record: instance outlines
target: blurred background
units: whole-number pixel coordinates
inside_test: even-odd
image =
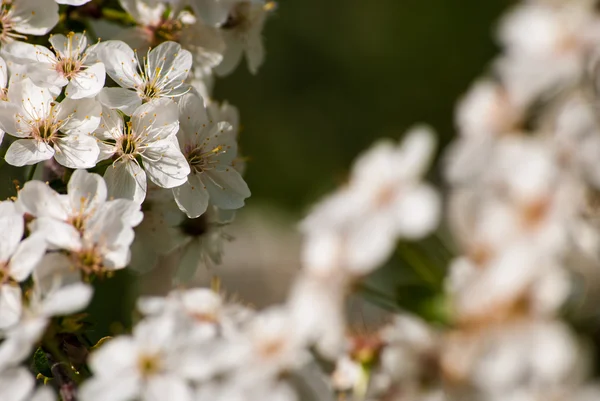
[[[476,77],[481,74],[497,51],[493,39],[494,27],[500,15],[510,4],[510,0],[379,0],[375,2],[360,0],[279,0],[277,10],[267,23],[264,34],[267,57],[257,76],[251,75],[244,64],[232,75],[217,82],[214,98],[226,100],[239,108],[241,116],[241,149],[248,158],[246,178],[253,194],[227,231],[235,240],[226,245],[223,265],[199,271],[197,282],[206,284],[215,276],[221,277],[223,289],[258,307],[284,299],[291,280],[299,268],[300,237],[295,226],[312,204],[343,182],[354,158],[380,137],[401,138],[407,128],[416,123],[428,123],[438,132],[441,149],[454,137],[453,114],[456,101]],[[137,293],[163,293],[171,286],[169,261],[165,260],[161,267],[140,280],[126,272],[119,273],[115,279],[100,284],[90,311],[100,318],[98,328],[111,325],[113,332],[129,324],[128,304],[132,303]],[[389,276],[411,278],[415,271],[406,266],[403,258],[395,258],[371,280],[380,291],[409,300],[396,302],[403,307],[423,297],[427,300],[439,289],[443,272],[437,272],[436,287],[401,286]],[[14,186],[5,174],[0,181],[3,196],[13,191]],[[433,167],[431,177],[439,186],[442,182]],[[428,254],[431,244],[420,252]]]

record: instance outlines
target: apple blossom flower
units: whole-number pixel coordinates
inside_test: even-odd
[[[390,141],[381,141],[357,160],[353,168],[350,183],[318,205],[302,224],[302,230],[307,236],[304,248],[304,260],[306,266],[319,265],[343,266],[356,274],[363,274],[373,269],[389,257],[397,238],[418,239],[430,233],[436,226],[439,219],[440,200],[436,190],[420,181],[431,158],[434,145],[433,133],[425,127],[418,127],[409,132],[401,144],[397,146]]]
[[[105,159],[113,156],[117,157],[106,171],[104,177],[107,181],[109,196],[120,198],[132,199],[139,203],[143,201],[146,195],[146,175],[157,185],[164,188],[172,188],[183,184],[190,171],[190,167],[179,149],[176,134],[179,126],[177,105],[169,98],[160,98],[142,105],[134,111],[129,122],[125,123],[121,115],[115,110],[104,109],[100,126],[94,134],[100,141],[101,153],[100,159]]]
[[[190,173],[187,178],[187,182],[180,186],[173,189],[173,193],[178,206],[191,218],[195,218],[206,212],[209,202],[222,209],[238,209],[244,205],[244,199],[250,196],[250,192],[246,183],[232,164],[237,155],[237,145],[235,133],[227,122],[215,122],[209,119],[201,98],[193,94],[186,94],[179,101],[180,129],[177,135],[181,149],[190,167]]]
[[[0,43],[3,45],[18,40],[26,39],[26,35],[46,35],[59,21],[58,6],[53,0],[14,0],[12,1],[3,1],[0,5]]]
[[[191,88],[185,82],[192,65],[192,56],[190,52],[181,48],[179,44],[171,41],[165,42],[150,50],[141,64],[136,53],[124,42],[117,40],[110,40],[97,44],[94,51],[105,65],[107,74],[121,87],[113,88],[104,88],[99,95],[99,100],[107,107],[120,110],[129,115],[135,111],[142,103],[163,98],[179,97],[186,93]]]
[[[90,356],[89,365],[94,375],[81,386],[79,396],[82,401],[91,401],[109,398],[116,401],[133,399],[146,400],[163,399],[192,400],[193,394],[191,383],[187,380],[197,367],[201,368],[204,363],[201,358],[189,358],[194,343],[186,342],[186,332],[179,330],[175,320],[168,317],[147,318],[137,324],[131,336],[121,336],[109,341]]]
[[[81,99],[77,101],[66,99],[59,103],[55,101],[49,90],[35,86],[28,78],[23,80],[11,83],[8,92],[8,102],[0,102],[0,128],[10,134],[18,138],[9,148],[5,157],[8,163],[16,166],[31,165],[54,157],[59,164],[71,168],[87,168],[95,166],[99,151],[96,141],[90,134],[95,130],[100,122],[101,105],[93,99]]]
[[[42,234],[53,247],[69,251],[69,255],[59,254],[53,256],[54,260],[63,257],[64,263],[86,274],[102,273],[106,270],[113,270],[125,267],[129,260],[129,247],[134,237],[133,227],[139,224],[142,219],[139,204],[125,199],[107,200],[107,187],[101,176],[81,170],[76,170],[68,183],[68,195],[59,195],[47,185],[39,181],[27,182],[19,194],[18,202],[25,211],[37,218],[30,225],[33,232]]]
[[[105,78],[105,68],[101,61],[89,60],[90,51],[87,47],[87,39],[84,33],[77,33],[71,32],[65,36],[61,34],[52,35],[49,39],[53,51],[41,45],[34,45],[23,42],[14,42],[5,46],[3,50],[11,59],[25,65],[27,75],[35,85],[46,88],[56,87],[61,88],[66,86],[65,93],[66,98],[78,99],[93,97],[97,95],[104,86]]]

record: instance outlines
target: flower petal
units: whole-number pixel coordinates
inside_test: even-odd
[[[104,180],[99,174],[89,173],[85,170],[76,170],[72,175],[69,181],[67,191],[73,212],[80,213],[93,213],[99,210],[102,205],[106,202],[107,196],[107,188]]]
[[[179,127],[179,116],[177,104],[173,100],[166,98],[161,98],[144,104],[138,108],[131,116],[132,129],[135,134],[141,137],[143,142],[150,142],[160,140],[176,134]]]
[[[55,120],[62,120],[67,121],[61,126],[60,130],[67,135],[89,135],[97,129],[100,123],[102,109],[101,104],[94,99],[87,98],[75,100],[66,98],[60,103],[57,115]]]
[[[11,144],[5,156],[6,162],[14,166],[32,165],[42,161],[51,159],[55,152],[53,148],[46,143],[32,139],[19,139]]]
[[[65,96],[74,99],[88,98],[96,96],[102,89],[104,85],[106,76],[105,68],[103,63],[96,63],[81,71],[74,76],[66,87]]]
[[[105,106],[112,109],[117,109],[130,116],[142,103],[142,99],[138,95],[136,91],[118,87],[116,88],[103,88],[97,96],[98,100]]]
[[[209,194],[204,184],[200,179],[198,174],[193,173],[188,176],[188,180],[182,185],[173,189],[173,192],[175,200],[180,209],[186,213],[189,218],[196,218],[203,214],[207,210],[209,199]]]
[[[48,185],[40,181],[28,181],[19,192],[18,201],[19,206],[26,212],[36,217],[48,217],[59,220],[65,220],[69,218],[59,194]]]
[[[185,158],[181,152],[174,136],[165,140],[154,142],[152,146],[147,147],[146,151],[142,155],[144,167],[150,179],[156,184],[164,188],[172,188],[181,185],[187,181],[187,177],[190,172],[190,168]]]
[[[21,242],[10,261],[9,270],[11,277],[18,282],[24,281],[31,273],[37,264],[39,263],[46,251],[47,245],[43,235],[38,235],[32,234]]]
[[[74,135],[67,135],[63,137],[55,142],[55,160],[60,164],[66,167],[75,169],[86,168],[91,168],[95,166],[99,156],[100,152],[97,141],[93,136],[85,134],[78,134]]]
[[[205,184],[209,194],[211,203],[220,208],[225,209],[238,209],[244,206],[244,200],[251,195],[250,191],[246,183],[238,172],[234,168],[230,168],[224,171],[210,170],[202,174],[202,182]]]
[[[15,31],[25,34],[38,35],[46,35],[59,21],[58,6],[53,0],[20,0],[12,4],[11,13],[11,19],[14,24]]]
[[[115,163],[111,166],[107,168],[104,177],[107,185],[109,197],[129,199],[141,204],[145,198],[147,185],[146,180],[146,174],[142,168],[134,161],[124,160]]]

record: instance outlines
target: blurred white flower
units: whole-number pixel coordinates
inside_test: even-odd
[[[587,67],[586,63],[600,39],[600,20],[594,10],[595,5],[589,1],[567,2],[525,2],[514,7],[501,21],[498,35],[505,48],[505,55],[497,61],[496,66],[508,95],[512,102],[521,105],[531,105],[539,96],[552,89],[558,89],[576,83]]]
[[[189,352],[193,349],[193,345],[186,341],[186,333],[179,330],[174,320],[168,317],[157,317],[147,319],[137,324],[131,336],[123,336],[110,340],[90,356],[89,364],[94,375],[81,386],[79,396],[82,401],[104,400],[108,398],[114,401],[136,399],[142,400],[173,399],[184,401],[193,399],[192,386],[186,379],[194,370],[197,364],[201,369],[205,362],[200,358],[189,358]]]
[[[428,128],[421,127],[411,130],[399,146],[389,141],[381,141],[357,160],[353,168],[349,184],[315,208],[302,224],[302,230],[307,236],[303,252],[305,266],[330,265],[344,266],[355,274],[364,274],[372,270],[387,259],[391,253],[397,238],[414,239],[422,238],[436,228],[440,212],[440,199],[435,189],[420,181],[430,162],[434,148],[434,135]]]

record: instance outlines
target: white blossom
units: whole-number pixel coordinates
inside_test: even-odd
[[[121,110],[129,115],[135,111],[142,103],[155,99],[179,97],[189,91],[190,87],[185,81],[192,66],[192,56],[190,52],[181,48],[179,44],[171,41],[165,42],[150,50],[140,63],[136,53],[124,42],[117,40],[109,40],[96,45],[95,52],[106,67],[106,73],[121,87],[111,88],[104,88],[99,95],[99,100],[107,107]]]
[[[97,95],[104,86],[105,78],[105,71],[104,64],[95,60],[89,60],[90,55],[85,34],[70,32],[67,36],[60,34],[52,35],[49,39],[52,46],[52,50],[40,45],[33,45],[23,42],[14,42],[4,47],[4,52],[12,59],[25,65],[27,76],[38,86],[48,88],[56,87],[61,88],[66,86],[65,93],[66,98],[78,99],[93,97]]]
[[[92,99],[81,99],[77,101],[70,99],[65,99],[59,103],[55,101],[49,90],[35,86],[28,78],[21,81],[11,83],[8,92],[8,102],[0,102],[0,128],[10,134],[18,138],[9,148],[5,157],[8,163],[16,166],[31,165],[54,157],[59,164],[71,168],[87,168],[95,166],[99,151],[96,141],[90,134],[95,130],[100,122],[101,105]]]
[[[187,94],[179,101],[180,130],[178,134],[178,138],[181,149],[190,167],[190,173],[185,184],[173,189],[175,199],[180,208],[191,218],[196,218],[205,212],[210,203],[222,209],[238,209],[244,205],[244,199],[251,195],[247,185],[239,173],[233,166],[233,162],[237,155],[237,145],[235,133],[227,122],[218,122],[209,120],[203,101],[199,96],[192,94]]]
[[[104,109],[100,126],[94,134],[100,141],[101,152],[100,159],[104,159],[115,156],[112,166],[108,167],[104,176],[107,182],[109,195],[119,198],[132,199],[139,203],[143,201],[146,195],[146,175],[157,185],[164,188],[172,188],[181,185],[185,182],[190,171],[190,167],[179,149],[176,135],[179,125],[177,105],[171,99],[163,98],[146,103],[134,111],[129,122],[125,123],[121,115],[115,110]]]

